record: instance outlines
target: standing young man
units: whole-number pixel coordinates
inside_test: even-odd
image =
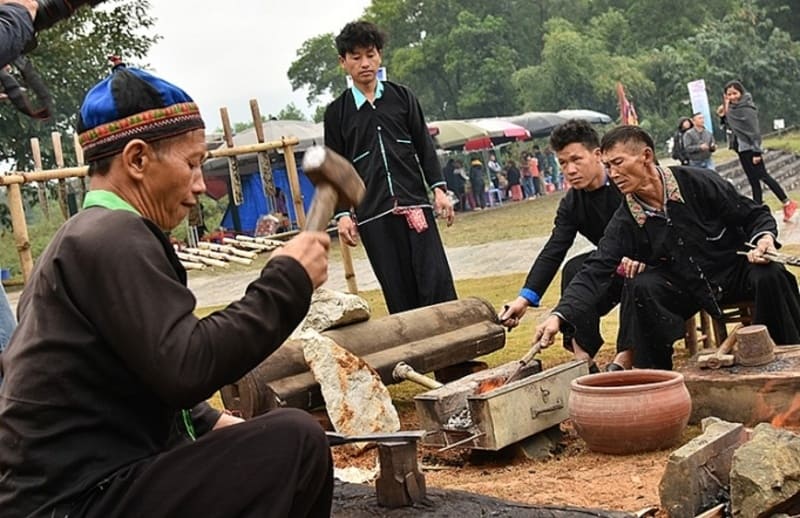
[[[529,306],[537,307],[579,232],[596,246],[602,238],[605,228],[622,201],[622,195],[606,175],[601,162],[600,144],[598,135],[588,122],[581,120],[570,120],[554,129],[550,138],[550,145],[555,151],[562,169],[572,187],[559,204],[551,236],[537,257],[517,298],[507,304],[508,308],[500,317],[504,325],[512,328],[517,326]],[[590,371],[598,371],[592,360],[604,342],[600,332],[600,317],[606,314],[618,304],[623,283],[622,278],[618,275],[596,304],[576,319],[575,326],[565,333],[564,345],[579,359],[590,361]],[[562,269],[561,292],[564,292],[591,252],[572,257]],[[632,356],[618,345],[618,355],[606,370],[618,370],[630,367]]]
[[[366,185],[366,194],[359,207],[340,207],[336,214],[339,236],[348,246],[355,246],[359,234],[381,287],[389,312],[394,313],[455,299],[456,295],[451,273],[434,218],[434,210],[452,224],[454,215],[452,204],[446,194],[446,185],[420,105],[411,91],[404,86],[377,78],[385,36],[373,23],[359,21],[347,24],[336,38],[340,64],[353,81],[353,86],[344,92],[327,107],[324,119],[326,145],[352,162]],[[434,200],[432,206],[428,195],[432,189]]]

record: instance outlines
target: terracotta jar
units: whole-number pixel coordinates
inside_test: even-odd
[[[577,432],[592,451],[616,454],[623,454],[656,450],[676,444],[688,421],[691,410],[691,400],[682,374],[670,371],[642,369],[601,373],[579,377],[572,381],[569,402],[570,418]]]

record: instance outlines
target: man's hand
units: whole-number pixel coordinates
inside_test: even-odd
[[[357,226],[350,216],[342,216],[337,223],[337,228],[340,238],[348,245],[353,247],[357,245],[358,231]]]
[[[295,259],[304,267],[315,289],[322,285],[328,278],[328,254],[330,246],[330,237],[324,232],[312,232],[304,231],[273,252],[272,257],[286,255]]]
[[[522,318],[530,304],[526,298],[520,296],[513,301],[504,306],[504,311],[497,316],[501,324],[510,330],[518,326]]]
[[[434,206],[435,212],[441,216],[446,218],[447,226],[452,226],[454,219],[454,211],[452,203],[446,193],[446,192],[439,188],[434,188]]]
[[[29,13],[32,20],[35,19],[36,14],[38,7],[38,2],[35,0],[0,0],[0,4],[16,4],[20,5],[26,9]]]
[[[753,155],[752,159],[752,163],[755,165],[759,164],[762,160],[762,156],[758,155]]]
[[[748,262],[756,264],[765,264],[771,261],[763,256],[766,252],[776,253],[777,251],[775,245],[773,236],[769,234],[764,234],[756,243],[755,247],[747,253]]]
[[[627,278],[632,278],[645,270],[646,264],[642,262],[631,259],[627,257],[623,257],[620,262],[616,270],[617,275]]]
[[[560,317],[557,315],[551,315],[535,329],[533,344],[540,342],[542,348],[548,347],[554,343],[555,336],[558,334],[562,322]]]

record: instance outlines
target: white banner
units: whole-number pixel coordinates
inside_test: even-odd
[[[705,127],[709,132],[713,133],[713,120],[711,116],[711,112],[707,93],[705,83],[703,79],[700,79],[687,83],[692,107],[692,114],[700,112],[704,115],[705,123]]]

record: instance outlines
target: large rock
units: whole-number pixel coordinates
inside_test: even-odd
[[[796,512],[799,504],[795,504],[790,510],[777,506],[788,501],[800,493],[800,435],[762,423],[755,427],[751,440],[737,449],[734,453],[730,478],[733,515],[739,517],[752,517],[769,516],[774,512]]]
[[[325,330],[349,324],[369,320],[370,312],[367,302],[357,295],[349,294],[323,288],[319,288],[313,294],[310,307],[307,315],[295,331],[292,337],[309,329],[321,332]]]
[[[308,330],[295,337],[303,341],[303,353],[306,360],[320,386],[329,417],[337,432],[349,435],[364,434],[374,432],[392,432],[400,430],[400,421],[396,410],[392,403],[390,394],[378,375],[366,362],[317,332]]]
[[[703,422],[703,433],[672,453],[669,457],[659,487],[661,505],[671,518],[690,518],[722,502],[727,502],[729,498],[728,492],[729,476],[734,451],[749,438],[749,434],[742,424],[728,422],[714,418],[705,418]]]

